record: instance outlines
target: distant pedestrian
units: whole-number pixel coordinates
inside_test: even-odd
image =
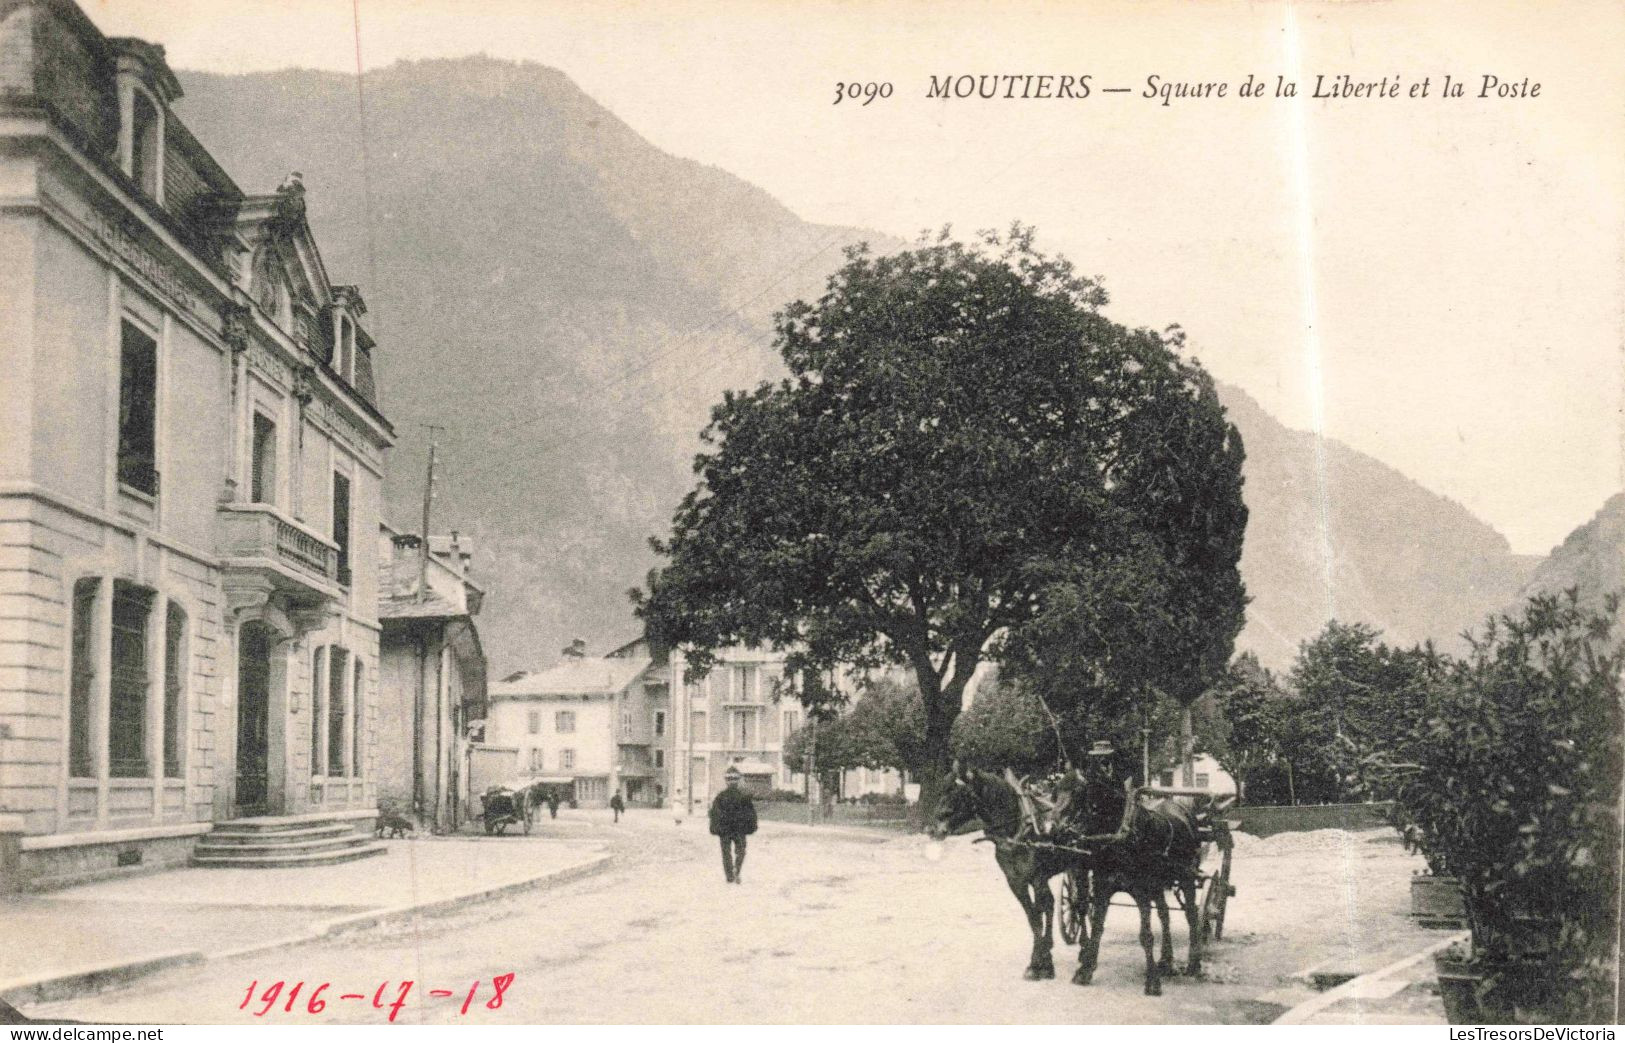
[[[618,823],[620,815],[625,811],[625,803],[621,794],[618,790],[612,797],[610,801],[610,807],[614,814],[614,821]]]
[[[728,882],[738,884],[746,851],[746,837],[757,830],[757,815],[751,797],[739,787],[741,772],[731,766],[725,773],[726,788],[717,795],[710,808],[710,832],[719,838],[724,872]]]
[[[557,790],[549,790],[547,798],[547,802],[550,814],[550,818],[556,819],[559,806],[561,801]]]

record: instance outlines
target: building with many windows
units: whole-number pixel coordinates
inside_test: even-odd
[[[376,541],[384,457],[394,435],[377,405],[365,304],[356,288],[333,282],[310,234],[299,174],[263,196],[242,192],[173,112],[182,90],[156,44],[104,36],[71,0],[11,0],[0,7],[0,178],[7,187],[0,228],[0,366],[7,392],[0,406],[0,766],[0,827],[21,850],[20,866],[2,886],[29,886],[185,858],[213,824],[243,817],[309,815],[365,825],[373,814],[378,622]],[[342,852],[315,850],[314,857],[353,857],[365,851],[342,837]]]
[[[649,657],[632,655],[592,658],[570,655],[554,667],[492,684],[485,736],[487,745],[517,749],[522,779],[563,787],[574,802],[587,807],[604,807],[614,793],[621,792],[628,804],[659,805],[668,792],[668,764],[660,744],[669,728],[665,671]]]

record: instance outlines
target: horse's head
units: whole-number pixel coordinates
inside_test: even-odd
[[[959,763],[955,762],[954,769],[938,802],[936,813],[928,828],[928,833],[934,839],[940,840],[961,830],[981,816],[980,803],[968,776],[962,772]]]

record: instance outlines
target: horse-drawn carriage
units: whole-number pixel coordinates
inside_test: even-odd
[[[1095,969],[1106,915],[1114,894],[1129,893],[1141,914],[1140,938],[1146,957],[1146,993],[1161,994],[1160,977],[1174,971],[1167,895],[1171,890],[1190,927],[1189,975],[1199,974],[1206,940],[1222,938],[1227,901],[1236,891],[1229,881],[1233,846],[1224,813],[1232,800],[1195,789],[1122,786],[1073,770],[1041,780],[1018,779],[1008,770],[1001,776],[986,772],[958,772],[945,795],[935,831],[942,836],[978,819],[1009,884],[1026,913],[1033,935],[1033,950],[1025,975],[1030,979],[1053,977],[1053,930],[1058,919],[1064,943],[1081,945],[1075,984],[1089,984]],[[1154,908],[1161,923],[1162,959],[1155,959],[1150,917]],[[1062,877],[1059,916],[1049,880]]]
[[[1227,900],[1237,893],[1230,880],[1233,845],[1229,824],[1222,816],[1234,802],[1233,795],[1215,795],[1206,790],[1143,785],[1135,790],[1133,799],[1140,802],[1162,798],[1190,801],[1199,849],[1196,881],[1197,933],[1202,942],[1222,939]],[[1089,926],[1087,919],[1093,893],[1092,873],[1085,865],[1069,868],[1062,876],[1056,914],[1057,928],[1065,944],[1076,944],[1086,939]],[[1183,910],[1183,893],[1175,888],[1174,893]]]
[[[519,825],[527,835],[531,832],[534,810],[539,802],[536,798],[535,785],[524,780],[507,784],[494,784],[481,795],[481,814],[485,832],[491,835],[501,835],[509,825]]]

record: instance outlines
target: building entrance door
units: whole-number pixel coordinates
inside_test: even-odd
[[[266,625],[257,621],[249,621],[241,627],[238,643],[238,707],[236,761],[235,809],[238,815],[264,814],[269,809],[269,743],[271,670],[270,656],[271,634]]]

